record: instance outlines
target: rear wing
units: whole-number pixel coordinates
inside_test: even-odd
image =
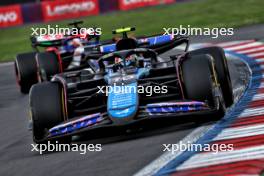
[[[163,53],[173,48],[182,44],[186,44],[185,52],[186,50],[187,52],[189,45],[189,38],[187,37],[179,37],[175,38],[171,35],[157,35],[155,36],[140,38],[136,39],[137,43],[138,43],[139,47],[153,49],[159,54]],[[112,44],[101,45],[99,49],[98,50],[102,53],[106,54],[108,53],[115,52],[116,50],[116,43],[110,43]]]
[[[38,47],[46,47],[57,46],[61,46],[63,42],[62,41],[67,38],[66,37],[62,35],[45,35],[41,36],[34,36],[30,37],[31,44],[34,49],[36,49]]]

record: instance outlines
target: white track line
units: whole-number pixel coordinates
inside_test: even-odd
[[[177,157],[181,154],[182,154],[182,151],[177,151],[173,154],[170,152],[166,152],[152,162],[148,165],[135,174],[134,176],[146,176],[153,175],[166,165],[171,161]],[[214,125],[206,125],[208,126],[203,126],[196,129],[190,133],[190,134],[180,141],[182,145],[183,144],[187,144],[196,142],[197,140],[210,130],[213,126]]]
[[[3,67],[13,65],[13,62],[7,62],[6,63],[2,63],[1,62],[0,67]]]

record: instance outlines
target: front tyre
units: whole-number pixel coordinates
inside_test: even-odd
[[[208,54],[212,56],[214,60],[219,83],[220,83],[221,88],[223,93],[223,97],[225,102],[226,107],[230,107],[233,104],[234,100],[233,92],[230,75],[229,71],[226,57],[223,49],[219,47],[207,47],[209,48],[204,48],[196,50],[190,52],[191,55]]]
[[[47,137],[48,131],[48,130],[56,125],[57,125],[65,120],[64,98],[63,90],[59,83],[53,82],[45,82],[43,83],[34,85],[31,90],[30,93],[30,108],[32,117],[32,121],[33,137],[34,142],[38,143]]]
[[[38,76],[39,82],[48,81],[52,78],[53,75],[60,73],[60,65],[58,57],[54,52],[40,52],[42,53],[37,53],[36,58],[38,70]]]
[[[19,54],[17,55],[15,60],[14,65],[15,73],[18,86],[19,84],[20,91],[21,93],[26,94],[28,93],[32,85],[37,83],[38,82],[37,75],[37,66],[35,58],[36,54],[35,52],[29,52],[31,53],[27,53]]]
[[[223,104],[221,100],[223,98],[221,97],[218,99],[219,104],[216,104],[215,98],[214,91],[217,85],[216,81],[217,81],[216,75],[214,73],[214,67],[211,56],[207,55],[196,55],[194,56],[188,56],[183,62],[181,65],[182,77],[185,98],[191,100],[195,100],[205,102],[211,107],[217,107],[218,109],[218,113],[216,114],[217,118],[223,116],[224,114],[225,109]],[[220,92],[221,95],[222,97],[222,93]]]

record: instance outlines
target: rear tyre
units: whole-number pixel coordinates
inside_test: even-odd
[[[27,53],[19,54],[17,55],[14,63],[15,73],[18,86],[19,84],[20,91],[21,93],[26,94],[28,93],[32,85],[37,83],[38,82],[37,75],[37,67],[35,58],[36,54],[35,52],[29,52],[31,53]]]
[[[182,79],[184,87],[185,98],[187,99],[200,101],[205,102],[207,102],[210,107],[216,107],[214,93],[214,87],[216,78],[215,77],[213,73],[214,68],[213,67],[213,63],[210,56],[206,55],[193,55],[195,56],[190,56],[185,60],[183,62],[181,67],[182,71]],[[217,118],[222,117],[224,114],[224,109],[225,109],[220,100],[219,101],[220,105],[219,110],[217,116],[216,114]]]
[[[230,107],[233,104],[234,100],[233,92],[230,75],[228,67],[227,60],[225,56],[224,51],[222,48],[218,47],[207,47],[209,48],[204,48],[196,50],[190,52],[191,55],[208,54],[212,56],[214,59],[217,74],[220,85],[223,93],[223,97],[225,102],[226,107]]]
[[[33,134],[33,138],[34,142],[39,143],[39,141],[43,141],[45,138],[47,134],[49,129],[60,123],[64,121],[64,112],[65,112],[63,104],[64,102],[64,95],[61,87],[59,83],[51,82],[44,82],[46,83],[37,84],[33,86],[30,92],[30,107],[32,118],[33,126],[32,124]],[[60,140],[66,141],[64,140],[66,139],[71,139],[69,138],[64,138]]]
[[[52,78],[52,76],[58,73],[60,73],[60,64],[57,55],[53,52],[44,52],[40,53],[37,53],[36,57],[38,70],[38,76],[39,82],[48,81]]]

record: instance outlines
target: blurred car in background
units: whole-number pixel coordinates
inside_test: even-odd
[[[88,48],[93,47],[99,44],[100,36],[96,35],[85,35],[85,37],[81,34],[72,34],[70,33],[66,35],[65,34],[57,35],[51,35],[33,36],[30,38],[32,47],[35,50],[32,52],[22,53],[17,55],[15,61],[15,69],[16,79],[18,84],[20,88],[21,93],[28,93],[32,85],[38,82],[43,81],[44,77],[50,77],[48,76],[43,76],[44,72],[41,70],[45,70],[47,75],[52,75],[66,71],[69,68],[73,68],[75,64],[74,65],[73,58],[75,57],[79,58],[82,52],[84,47]],[[82,23],[82,21],[76,21],[78,22],[69,23],[69,25],[76,29],[81,29],[78,25]]]

